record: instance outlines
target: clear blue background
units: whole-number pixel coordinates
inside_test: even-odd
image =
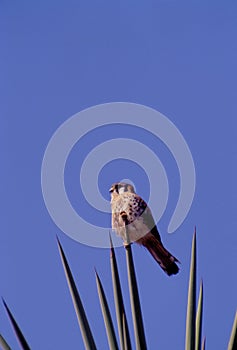
[[[108,349],[97,295],[93,268],[96,267],[105,285],[108,298],[112,301],[112,291],[108,250],[91,248],[73,241],[60,231],[52,221],[44,205],[40,183],[41,162],[47,143],[57,127],[76,112],[96,104],[115,101],[135,102],[155,108],[167,116],[179,128],[189,145],[196,165],[197,179],[196,195],[190,213],[181,227],[172,235],[167,235],[167,226],[177,200],[179,180],[177,170],[168,151],[161,147],[160,157],[167,170],[172,189],[167,209],[159,225],[163,241],[182,263],[180,274],[172,278],[167,277],[144,250],[134,247],[134,253],[149,349],[184,349],[187,288],[191,242],[194,225],[197,225],[198,253],[198,280],[204,279],[204,333],[207,337],[207,349],[224,350],[227,345],[235,313],[237,289],[236,276],[237,259],[236,250],[236,205],[237,195],[236,186],[237,170],[236,166],[237,30],[237,2],[228,0],[190,1],[159,0],[149,1],[80,1],[72,0],[22,1],[2,0],[0,5],[1,117],[1,191],[0,294],[5,298],[33,349],[84,349],[56,245],[55,234],[59,235],[80,290],[99,350]],[[66,176],[66,183],[76,207],[79,181],[73,170],[77,167],[76,158],[81,156],[79,147],[69,160]],[[0,305],[0,331],[15,350],[18,346],[4,310]],[[116,173],[116,164],[111,164],[99,180],[101,191],[108,199],[107,188]],[[124,250],[120,248],[117,252],[126,301],[126,306],[129,310]],[[142,172],[136,182],[139,193],[145,197],[148,187],[146,177]],[[144,135],[144,143],[150,140],[149,135]]]

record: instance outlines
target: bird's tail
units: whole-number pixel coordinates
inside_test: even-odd
[[[174,274],[178,274],[179,268],[175,262],[179,262],[172,254],[167,251],[163,245],[153,234],[149,233],[142,238],[136,242],[146,247],[153,257],[161,267],[169,276]]]

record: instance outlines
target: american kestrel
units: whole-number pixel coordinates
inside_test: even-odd
[[[115,183],[110,187],[111,198],[112,220],[112,228],[123,240],[126,245],[128,237],[129,242],[135,242],[146,247],[153,257],[161,267],[169,276],[178,273],[179,269],[176,262],[179,262],[171,253],[167,251],[163,245],[157,228],[152,215],[151,211],[144,200],[140,196],[136,194],[132,185],[125,183]]]

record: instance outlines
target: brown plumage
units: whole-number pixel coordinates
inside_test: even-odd
[[[176,262],[179,262],[163,245],[151,212],[145,201],[135,193],[132,185],[124,183],[117,183],[112,185],[110,190],[111,196],[112,222],[112,228],[124,241],[126,245],[127,234],[130,242],[135,242],[147,248],[153,257],[161,267],[169,276],[178,273],[179,269]]]

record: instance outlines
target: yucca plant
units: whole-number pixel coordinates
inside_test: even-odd
[[[237,349],[237,312],[236,312],[234,321],[232,329],[230,338],[228,346],[228,350],[233,350]]]
[[[113,286],[114,301],[116,313],[119,342],[116,338],[116,328],[112,321],[109,306],[102,283],[96,270],[95,273],[97,288],[109,346],[110,350],[130,350],[132,349],[129,329],[124,304],[119,275],[116,257],[111,238],[110,237],[111,245],[110,254],[111,270]],[[203,297],[203,283],[201,280],[199,291],[198,303],[196,308],[196,268],[197,264],[196,257],[196,229],[195,231],[192,244],[189,284],[188,294],[186,324],[186,329],[185,350],[205,350],[206,337],[202,338]],[[128,240],[125,248],[130,297],[130,301],[133,323],[133,331],[135,339],[136,350],[146,350],[147,348],[141,307],[133,258],[131,245]],[[86,350],[93,350],[97,349],[81,298],[75,282],[65,254],[58,238],[57,242],[62,263],[70,291],[82,336],[84,344]],[[24,336],[13,315],[5,301],[3,299],[3,303],[20,345],[23,350],[29,350],[30,348]],[[233,350],[237,349],[237,313],[236,313],[227,350]],[[6,340],[0,334],[0,346],[3,350],[7,350],[11,349]]]
[[[0,345],[3,350],[10,350],[10,348],[5,339],[0,335]]]
[[[201,350],[202,332],[202,324],[203,302],[203,283],[201,280],[200,286],[198,302],[198,306],[196,310],[196,268],[197,264],[196,259],[196,228],[195,230],[192,243],[192,248],[190,269],[190,273],[188,295],[187,309],[186,324],[186,345],[185,350]],[[206,348],[205,347],[205,339],[203,339],[203,343],[202,347]]]
[[[22,332],[15,319],[6,303],[4,299],[3,298],[3,303],[9,318],[13,327],[18,340],[23,350],[30,350],[30,348]],[[2,336],[1,337],[1,341],[0,343],[1,345],[4,350],[11,349],[10,347]]]

